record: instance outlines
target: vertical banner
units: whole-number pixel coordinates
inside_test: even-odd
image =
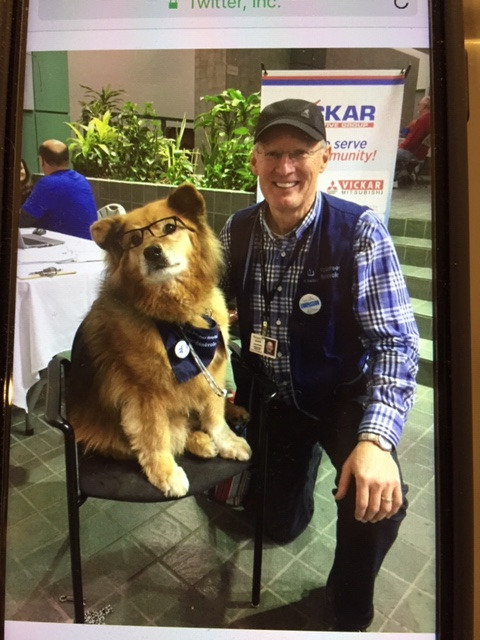
[[[263,107],[273,102],[287,98],[300,98],[316,103],[324,116],[328,141],[332,148],[331,160],[325,173],[319,177],[319,188],[328,193],[370,207],[386,224],[389,216],[405,79],[403,72],[387,70],[363,71],[346,70],[332,70],[310,71],[270,71],[262,79],[261,103]]]

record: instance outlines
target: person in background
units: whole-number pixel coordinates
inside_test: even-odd
[[[30,171],[29,171],[27,163],[22,158],[20,166],[20,198],[21,206],[27,200],[33,188]],[[32,227],[36,226],[36,220],[21,209],[19,220],[19,227],[25,228],[26,227]]]
[[[69,159],[68,148],[63,142],[56,140],[47,140],[39,148],[38,152],[40,165],[44,176],[35,184],[31,193],[22,206],[22,210],[34,219],[37,227],[83,238],[90,239],[90,226],[97,218],[97,209],[92,189],[86,178],[77,172],[69,168]]]
[[[407,487],[403,484],[396,449],[413,400],[418,362],[418,333],[406,286],[389,232],[371,209],[317,191],[317,176],[326,170],[331,152],[321,111],[315,103],[290,98],[269,105],[261,111],[255,133],[251,167],[265,200],[231,216],[219,236],[225,251],[226,272],[223,284],[228,300],[236,300],[243,356],[253,369],[260,368],[276,384],[277,396],[268,409],[266,421],[269,437],[265,530],[271,539],[283,545],[301,535],[313,517],[315,485],[322,447],[336,469],[335,499],[337,506],[336,551],[326,587],[327,601],[333,609],[335,630],[365,631],[372,622],[375,578],[405,516]],[[249,380],[238,380],[237,401],[248,408]],[[275,341],[275,358],[262,353],[262,341]]]
[[[26,162],[22,158],[20,166],[20,190],[21,203],[23,204],[30,194],[32,190],[32,186],[31,175]]]
[[[400,143],[397,152],[396,166],[394,180],[399,182],[399,184],[403,181],[408,182],[411,172],[408,167],[413,163],[415,165],[424,161],[428,154],[430,147],[430,109],[431,101],[429,96],[425,96],[420,101],[418,105],[418,118],[408,125],[408,131],[406,136]]]

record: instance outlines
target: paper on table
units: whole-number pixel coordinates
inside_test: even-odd
[[[18,255],[18,259],[19,265],[24,264],[45,264],[77,262],[103,261],[104,257],[104,251],[93,242],[87,243],[79,243],[75,245],[67,244],[50,247],[23,249]]]

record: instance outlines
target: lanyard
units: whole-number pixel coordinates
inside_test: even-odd
[[[295,262],[306,243],[308,238],[308,230],[305,230],[300,240],[296,242],[294,249],[287,264],[284,265],[276,282],[268,292],[267,287],[267,279],[265,258],[264,237],[264,231],[259,218],[260,236],[260,255],[261,277],[261,293],[264,303],[265,309],[264,318],[262,322],[262,335],[267,335],[268,325],[270,318],[270,306],[276,291],[281,284],[285,276],[291,267]]]

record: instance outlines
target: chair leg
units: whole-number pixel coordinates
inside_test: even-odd
[[[69,527],[70,549],[71,571],[73,596],[74,610],[74,622],[82,625],[85,621],[82,572],[81,561],[80,536],[79,527],[79,506],[75,505],[76,515],[69,514]]]
[[[73,592],[74,612],[74,622],[82,625],[85,621],[83,587],[81,557],[80,534],[80,515],[79,510],[82,503],[78,491],[75,444],[73,438],[66,439],[66,446],[70,453],[66,457],[66,475],[68,519],[72,588]]]
[[[34,435],[34,430],[33,425],[30,416],[36,406],[41,394],[43,390],[46,385],[47,379],[41,378],[28,390],[27,395],[27,409],[25,413],[25,435]]]
[[[25,413],[25,435],[29,436],[34,435],[34,430],[28,410]]]
[[[256,516],[254,540],[253,572],[252,581],[252,594],[251,601],[253,606],[256,607],[260,604],[260,598],[263,554],[263,546],[265,515],[265,495],[266,473],[266,459],[267,453],[266,450],[259,465],[259,477],[258,496],[256,508]]]
[[[268,458],[268,429],[266,428],[265,417],[268,401],[262,401],[260,404],[258,443],[258,490],[256,506],[256,516],[254,540],[253,574],[252,577],[252,605],[256,608],[260,603],[261,581],[262,569],[264,528],[265,520],[266,485]]]

